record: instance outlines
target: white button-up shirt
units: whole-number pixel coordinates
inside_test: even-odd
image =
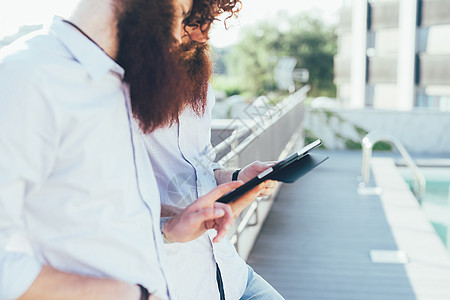
[[[217,186],[213,171],[213,164],[210,150],[211,124],[211,111],[216,100],[210,88],[208,95],[208,102],[205,114],[199,118],[191,108],[185,109],[179,118],[179,123],[167,128],[158,129],[145,137],[147,149],[152,162],[160,191],[162,204],[180,207],[186,207],[198,198]],[[170,272],[174,286],[174,299],[180,300],[187,299],[220,299],[216,278],[216,261],[219,266],[222,275],[226,299],[238,299],[242,296],[246,286],[248,273],[247,265],[239,256],[229,239],[225,238],[219,243],[213,245],[212,240],[216,234],[215,230],[211,230],[195,240],[187,243],[171,243],[165,245],[168,256]]]
[[[96,45],[71,26],[56,18],[48,29],[0,51],[0,300],[17,298],[29,288],[44,264],[66,272],[105,278],[113,278],[132,283],[141,283],[164,300],[170,297],[165,273],[166,261],[159,226],[160,205],[157,184],[139,130],[131,123],[128,90],[123,81],[123,70]]]

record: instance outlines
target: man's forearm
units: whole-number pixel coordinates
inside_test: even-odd
[[[58,299],[63,300],[90,299],[107,300],[118,299],[136,300],[140,299],[140,290],[138,286],[113,279],[104,279],[84,276],[62,272],[48,266],[44,266],[37,278],[25,294],[19,300],[34,299],[44,299],[49,300]]]

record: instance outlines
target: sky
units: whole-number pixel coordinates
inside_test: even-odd
[[[309,12],[317,16],[323,17],[324,21],[330,23],[337,23],[337,13],[344,0],[279,0],[275,1],[271,0],[242,0],[243,6],[238,18],[240,19],[231,21],[231,28],[225,30],[223,24],[217,24],[213,29],[210,35],[212,45],[218,47],[223,47],[231,45],[238,41],[240,31],[243,27],[254,24],[265,19],[272,19],[281,11],[285,11],[292,15],[301,12]],[[0,0],[0,40],[5,36],[14,34],[20,26],[25,25],[45,24],[49,22],[54,14],[63,16],[68,16],[70,12],[75,6],[78,0]]]

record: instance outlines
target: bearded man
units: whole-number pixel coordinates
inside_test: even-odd
[[[1,50],[0,55],[0,165],[0,299],[170,299],[172,294],[166,268],[166,263],[159,225],[160,208],[158,188],[141,136],[174,120],[184,106],[183,98],[188,80],[174,47],[180,40],[181,24],[191,9],[192,0],[155,1],[145,0],[82,0],[69,19],[55,18],[48,28]],[[221,186],[188,207],[178,215],[168,233],[176,242],[194,239],[213,227],[218,233],[214,241],[220,241],[232,220],[232,212],[227,205],[213,203],[221,195],[240,185],[236,183]]]
[[[251,299],[255,300],[272,299],[284,299],[266,281],[253,271],[238,254],[227,237],[218,243],[212,243],[215,233],[212,229],[195,240],[183,244],[170,242],[175,240],[170,233],[178,212],[188,206],[199,197],[213,189],[219,184],[237,179],[247,181],[274,164],[257,162],[253,163],[239,171],[222,169],[211,161],[210,151],[211,123],[211,111],[215,102],[214,95],[208,83],[211,77],[212,65],[207,40],[212,18],[204,22],[207,8],[197,5],[185,21],[185,32],[180,52],[189,77],[184,109],[174,124],[156,130],[145,136],[145,141],[160,190],[162,209],[161,229],[165,237],[170,271],[174,285],[174,299]],[[230,18],[239,10],[240,1],[221,0],[205,1],[214,4],[209,7],[214,17],[226,12]],[[238,200],[230,204],[235,218],[243,209],[250,204],[253,198],[247,198]],[[261,192],[262,196],[270,194],[276,186],[275,182],[267,181]],[[196,7],[204,9],[195,11]]]

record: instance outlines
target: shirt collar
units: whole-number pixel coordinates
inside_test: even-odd
[[[60,17],[55,16],[49,28],[49,32],[54,35],[62,42],[73,57],[77,61],[84,67],[93,80],[97,80],[101,78],[111,71],[119,75],[122,80],[124,76],[124,69],[119,65],[110,57],[96,44],[90,40],[75,28],[69,24],[62,21]]]

